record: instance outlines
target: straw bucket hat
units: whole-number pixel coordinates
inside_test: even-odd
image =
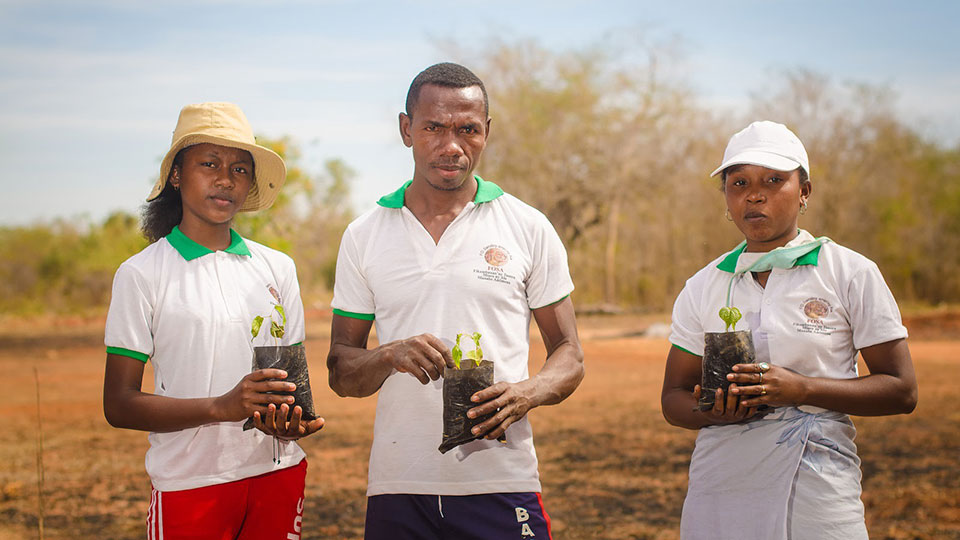
[[[271,150],[257,144],[250,125],[240,108],[234,104],[221,101],[187,105],[181,111],[173,135],[171,147],[162,161],[158,180],[146,200],[150,201],[159,196],[166,184],[174,158],[181,149],[200,143],[208,143],[247,150],[253,156],[255,177],[245,202],[239,211],[257,211],[271,206],[285,181],[286,171],[282,158]]]

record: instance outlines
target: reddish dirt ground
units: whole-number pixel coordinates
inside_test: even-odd
[[[23,325],[10,324],[0,338],[0,417],[6,419],[0,437],[0,540],[38,538],[37,400],[34,366],[39,374],[44,468],[44,530],[46,539],[142,539],[150,484],[143,468],[146,434],[109,428],[102,416],[101,393],[103,370],[102,321],[52,319]],[[668,341],[637,335],[656,318],[619,317],[582,319],[581,330],[586,353],[587,377],[576,393],[561,405],[534,410],[531,414],[541,466],[544,496],[557,539],[678,539],[678,523],[695,433],[668,426],[659,412],[659,393]],[[960,408],[953,405],[960,368],[960,316],[939,315],[907,322],[913,332],[910,344],[921,387],[920,405],[912,415],[878,418],[855,418],[864,476],[864,500],[872,539],[960,539]],[[316,406],[328,422],[321,434],[301,441],[310,462],[303,539],[361,539],[366,469],[376,399],[340,399],[326,387],[325,359],[329,321],[319,314],[309,320],[307,345]],[[543,349],[534,331],[530,370],[536,371],[542,363]],[[144,389],[149,389],[153,377],[148,366]]]

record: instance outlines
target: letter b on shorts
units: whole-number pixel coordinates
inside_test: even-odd
[[[524,508],[520,507],[516,507],[515,510],[516,512],[517,522],[520,523],[528,521],[529,517],[528,511]]]

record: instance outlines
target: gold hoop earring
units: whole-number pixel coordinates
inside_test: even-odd
[[[725,210],[725,218],[729,221],[733,221],[729,208]]]
[[[806,213],[808,207],[807,204],[806,200],[802,200],[799,212],[802,215]]]

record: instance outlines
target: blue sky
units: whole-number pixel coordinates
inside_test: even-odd
[[[259,135],[291,135],[303,150],[302,165],[317,173],[326,159],[340,157],[359,173],[353,187],[356,210],[366,209],[381,194],[392,191],[412,173],[412,159],[397,135],[396,119],[412,76],[431,63],[453,59],[441,44],[444,40],[463,43],[467,50],[480,50],[487,39],[531,38],[556,51],[596,43],[611,32],[637,31],[656,41],[680,43],[681,60],[670,70],[691,86],[705,105],[734,114],[745,111],[749,98],[784,70],[807,68],[837,80],[889,86],[897,95],[896,107],[902,121],[949,144],[960,144],[960,48],[951,36],[960,17],[960,2],[840,1],[573,1],[532,2],[491,0],[475,3],[422,1],[204,1],[0,1],[0,209],[0,226],[48,221],[58,217],[99,220],[115,210],[135,211],[148,193],[182,105],[203,101],[233,101],[241,105]]]

